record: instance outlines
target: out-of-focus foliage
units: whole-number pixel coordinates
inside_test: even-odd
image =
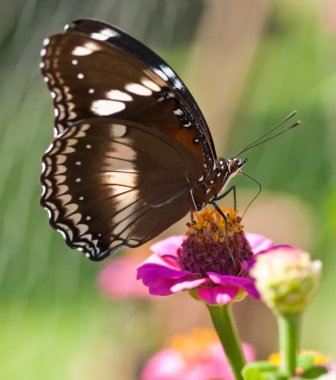
[[[140,340],[145,337],[135,327],[137,323],[145,323],[144,311],[140,305],[112,306],[103,301],[97,293],[95,282],[101,264],[93,264],[65,246],[63,239],[48,226],[46,213],[39,206],[39,193],[40,158],[52,137],[52,108],[48,92],[38,71],[40,44],[47,35],[61,31],[63,26],[73,19],[85,17],[99,18],[117,25],[158,50],[182,76],[188,72],[188,58],[200,21],[209,2],[198,0],[104,0],[97,2],[86,0],[31,1],[3,1],[0,5],[0,207],[0,293],[1,297],[0,320],[0,349],[1,355],[0,378],[15,380],[21,378],[38,380],[73,379],[89,380],[99,377],[97,368],[108,368],[111,372],[101,374],[100,379],[113,378],[120,346],[128,347],[130,352],[138,352]],[[248,173],[262,182],[264,189],[291,194],[307,204],[312,210],[317,228],[314,237],[314,253],[327,260],[326,279],[321,291],[328,292],[328,274],[332,272],[335,224],[335,161],[334,157],[335,135],[335,36],[328,32],[321,15],[325,3],[301,1],[269,1],[266,25],[255,52],[231,133],[223,155],[233,154],[246,144],[262,134],[293,109],[297,109],[304,125],[279,139],[259,147],[249,153]],[[317,310],[325,307],[326,301],[322,294],[319,298],[311,318],[317,318]],[[319,343],[331,351],[332,344],[323,339],[328,333],[327,329],[321,331]],[[254,185],[243,178],[238,184],[254,189]],[[188,81],[191,92],[197,80],[196,76]],[[336,311],[330,308],[328,312],[330,320]],[[149,321],[142,331],[150,331]],[[316,337],[309,337],[308,343],[317,341]],[[124,367],[125,379],[131,378]],[[218,86],[226,85],[218,77]],[[114,333],[116,339],[107,346]],[[210,126],[212,130],[224,126]]]

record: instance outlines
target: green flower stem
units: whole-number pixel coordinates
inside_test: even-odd
[[[286,376],[293,376],[295,373],[297,352],[299,344],[300,324],[300,315],[292,315],[280,315],[276,318],[278,318],[279,335],[280,346],[280,350],[282,358],[281,363],[281,369],[282,373]]]
[[[234,375],[236,380],[242,380],[243,378],[241,373],[243,368],[245,364],[245,360],[238,335],[236,329],[232,315],[231,304],[223,306],[215,306],[207,305],[213,323],[222,345],[225,353]]]

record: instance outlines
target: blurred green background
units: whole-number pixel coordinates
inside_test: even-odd
[[[51,140],[53,115],[50,97],[38,69],[40,45],[46,36],[58,32],[72,19],[87,17],[98,18],[117,25],[158,51],[184,79],[205,114],[214,137],[218,155],[230,156],[278,122],[292,110],[297,109],[302,126],[276,140],[249,152],[246,172],[262,183],[263,192],[246,214],[246,226],[252,231],[266,234],[279,243],[291,243],[306,249],[325,263],[321,289],[305,318],[303,337],[304,347],[323,351],[331,356],[336,354],[335,256],[336,206],[335,177],[336,7],[331,0],[320,1],[202,0],[42,0],[14,0],[0,2],[0,149],[1,155],[0,168],[0,378],[8,380],[22,379],[47,380],[136,379],[137,368],[160,335],[148,321],[152,312],[161,318],[160,326],[169,325],[172,331],[187,329],[190,315],[187,306],[183,311],[184,326],[173,326],[166,315],[156,311],[162,304],[150,311],[148,305],[140,302],[109,302],[100,295],[96,286],[97,276],[104,263],[94,264],[66,246],[61,236],[49,227],[46,213],[39,205],[41,156]],[[261,358],[277,347],[273,319],[260,306],[247,302],[236,306],[242,336],[256,346]],[[258,190],[252,182],[244,178],[238,180],[239,190],[238,199],[243,208]]]

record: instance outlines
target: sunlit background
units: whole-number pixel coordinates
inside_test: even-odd
[[[247,173],[262,184],[262,193],[247,211],[244,222],[248,230],[264,234],[278,243],[290,243],[305,249],[324,261],[324,271],[321,289],[305,316],[303,335],[304,347],[323,351],[330,355],[336,355],[335,257],[336,209],[335,175],[336,117],[336,7],[333,1],[202,0],[13,0],[0,3],[0,216],[0,379],[51,380],[136,379],[143,362],[168,339],[170,334],[188,331],[192,327],[209,325],[208,317],[200,304],[190,300],[186,294],[162,299],[112,301],[103,296],[97,285],[97,278],[105,263],[92,263],[65,245],[62,237],[49,227],[46,213],[39,205],[41,156],[51,141],[53,114],[50,97],[38,69],[40,48],[44,37],[60,31],[70,20],[85,17],[98,18],[122,28],[160,53],[183,78],[206,116],[215,141],[218,155],[226,157],[233,155],[292,111],[297,110],[302,126],[248,153]],[[245,301],[235,307],[242,337],[256,347],[259,359],[277,349],[274,319],[266,309],[255,302]],[[258,190],[256,184],[245,177],[235,181],[238,186],[238,205],[242,212]],[[140,260],[149,252],[146,247],[133,253]],[[173,231],[181,233],[186,229],[181,222]],[[232,207],[231,198],[222,203]]]

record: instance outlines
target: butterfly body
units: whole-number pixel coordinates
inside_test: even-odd
[[[51,225],[64,235],[67,244],[86,253],[92,260],[99,260],[123,246],[136,247],[153,238],[191,211],[199,210],[216,198],[245,162],[235,158],[229,160],[217,158],[211,135],[201,112],[183,82],[163,60],[142,44],[117,28],[96,20],[78,20],[71,24],[64,34],[57,34],[45,40],[42,52],[41,71],[50,91],[55,111],[54,139],[43,157],[43,171],[41,177],[43,189],[41,203],[48,211]]]

